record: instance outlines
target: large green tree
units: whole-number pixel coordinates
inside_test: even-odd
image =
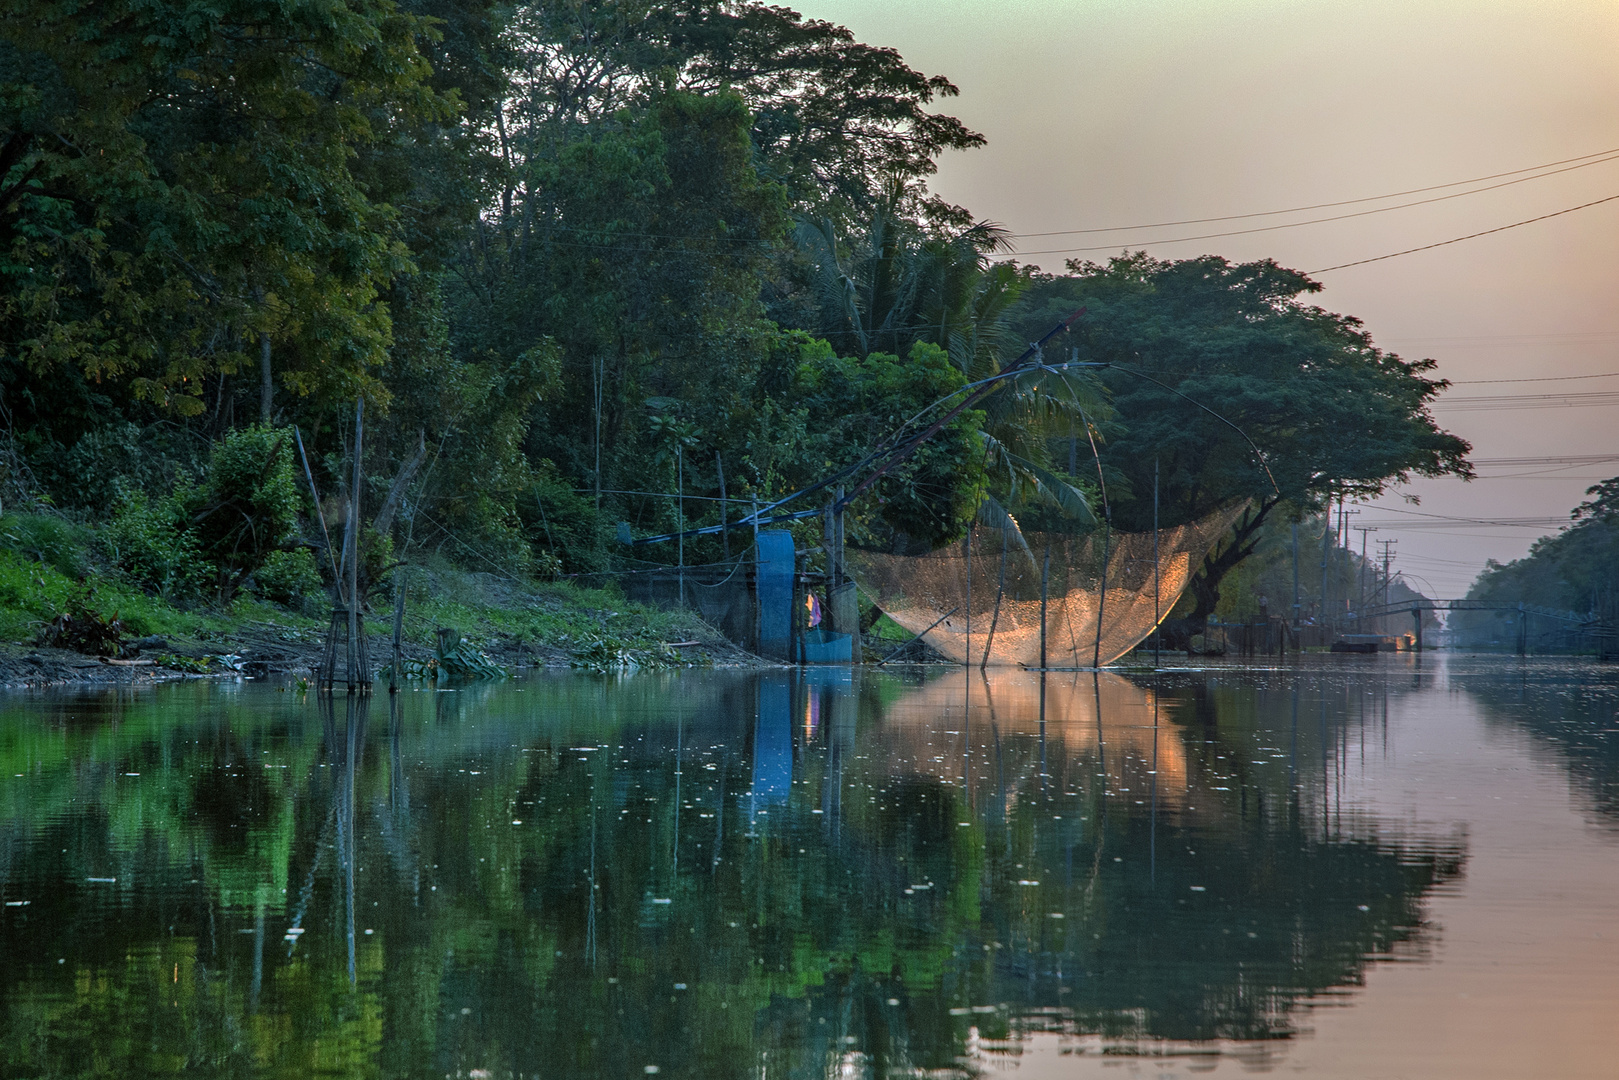
[[[300,395],[381,392],[373,377],[390,343],[390,323],[378,295],[410,262],[393,207],[376,199],[353,167],[358,153],[408,117],[450,117],[454,103],[425,84],[428,68],[416,45],[430,27],[387,0],[255,0],[77,3],[31,0],[6,6],[0,14],[0,341],[8,359],[38,376],[63,369],[121,387],[184,416],[201,413],[210,377],[274,364],[274,385]]]
[[[1192,584],[1194,626],[1217,608],[1221,579],[1252,552],[1264,525],[1275,512],[1312,513],[1339,498],[1371,498],[1415,476],[1471,475],[1467,442],[1438,428],[1429,406],[1448,383],[1431,376],[1433,360],[1408,361],[1378,348],[1359,320],[1311,305],[1304,298],[1322,289],[1318,282],[1269,260],[1238,264],[1213,255],[1175,262],[1132,253],[1103,264],[1071,262],[1069,274],[1036,276],[1021,320],[1026,332],[1080,306],[1087,309],[1066,343],[1078,361],[1112,365],[1099,375],[1110,394],[1117,418],[1099,423],[1101,463],[1108,478],[1107,501],[1114,527],[1138,532],[1152,528],[1154,476],[1158,475],[1160,524],[1177,525],[1230,505],[1248,503],[1229,538],[1209,554]]]

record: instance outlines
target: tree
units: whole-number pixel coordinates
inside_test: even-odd
[[[673,88],[698,95],[735,94],[751,112],[750,133],[764,175],[786,187],[796,205],[824,214],[832,207],[869,213],[893,178],[914,179],[933,174],[941,151],[981,146],[985,140],[953,117],[930,111],[928,105],[959,93],[948,79],[912,70],[895,50],[859,43],[847,28],[764,3],[685,0],[673,4],[588,2],[568,4],[524,4],[513,9],[505,36],[512,54],[512,83],[500,134],[504,154],[515,169],[551,152],[579,128],[598,124],[623,109],[644,107]],[[510,213],[523,186],[517,175],[501,210]],[[933,211],[949,216],[955,209],[932,201]]]
[[[1571,511],[1572,523],[1553,534],[1536,539],[1525,557],[1504,564],[1489,560],[1468,591],[1467,598],[1513,606],[1523,603],[1567,611],[1599,613],[1610,621],[1619,603],[1619,576],[1614,569],[1619,563],[1619,476],[1587,488],[1588,499]],[[1460,613],[1456,621],[1463,632],[1475,634],[1500,633],[1494,616],[1481,613]]]
[[[278,384],[298,395],[381,394],[373,375],[390,342],[390,324],[378,293],[409,264],[393,208],[376,200],[352,168],[357,151],[386,133],[381,118],[450,117],[454,103],[426,86],[427,66],[415,44],[430,28],[385,0],[299,1],[266,6],[248,1],[79,4],[28,0],[0,13],[0,258],[0,348],[38,377],[67,368],[184,416],[202,413],[204,384],[213,376],[267,367],[273,346]]]
[[[1467,442],[1438,428],[1428,407],[1448,383],[1430,376],[1433,360],[1408,361],[1377,348],[1358,320],[1303,302],[1322,287],[1305,275],[1267,260],[1236,265],[1216,256],[1166,262],[1137,252],[1101,264],[1072,262],[1065,276],[1036,276],[1019,323],[1027,332],[1063,311],[1086,307],[1070,342],[1080,361],[1112,365],[1101,373],[1117,417],[1101,424],[1101,454],[1113,527],[1140,532],[1152,528],[1154,470],[1159,476],[1160,524],[1177,525],[1234,504],[1249,504],[1227,540],[1208,555],[1190,587],[1196,602],[1189,620],[1198,629],[1219,603],[1220,580],[1253,551],[1265,522],[1279,509],[1295,514],[1315,513],[1336,498],[1369,499],[1414,476],[1471,476]]]

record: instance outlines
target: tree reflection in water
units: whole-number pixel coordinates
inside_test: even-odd
[[[856,674],[834,672],[649,676],[615,681],[567,677],[324,704],[267,688],[190,685],[145,694],[13,703],[0,720],[5,820],[0,876],[4,900],[0,1075],[143,1075],[616,1076],[872,1075],[962,1071],[969,1047],[1038,1029],[1095,1034],[1115,1042],[1284,1039],[1297,1030],[1300,1005],[1347,992],[1374,958],[1422,955],[1424,897],[1459,873],[1466,850],[1457,837],[1417,835],[1336,805],[1336,770],[1373,735],[1345,687],[1304,681],[1266,691],[1191,674],[1135,682],[1111,675]]]

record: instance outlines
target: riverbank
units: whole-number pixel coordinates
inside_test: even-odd
[[[0,551],[0,685],[7,688],[105,684],[138,684],[178,679],[235,675],[295,678],[310,675],[320,661],[326,628],[325,601],[308,600],[295,610],[244,594],[226,608],[181,608],[132,587],[113,576],[90,572],[76,581],[50,565]],[[413,568],[408,576],[403,652],[409,660],[429,660],[439,628],[450,628],[495,663],[509,670],[568,667],[599,671],[692,667],[762,667],[770,664],[736,646],[692,612],[661,611],[626,601],[613,590],[581,588],[566,582],[536,583],[451,569]],[[81,628],[116,623],[117,647],[84,652],[52,645],[51,627],[61,627],[64,613]],[[373,666],[380,669],[391,657],[392,604],[375,598],[365,620]]]

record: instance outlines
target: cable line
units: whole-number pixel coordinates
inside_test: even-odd
[[[1564,381],[1599,378],[1619,377],[1619,372],[1609,372],[1583,375],[1502,379],[1462,380],[1450,380],[1451,385],[1474,385],[1537,382]]]
[[[1508,230],[1618,200],[1619,193],[1572,207],[1494,228],[1430,244],[1369,258],[1308,271],[1306,273],[1313,275],[1386,260],[1418,252],[1425,251]]]
[[[1438,190],[1549,169],[1574,162],[1601,163],[1587,160],[1594,158],[1608,158],[1619,153],[1619,147],[1543,164],[1464,180],[1389,193],[1382,195],[1295,207],[1287,209],[1112,227],[1024,233],[1018,235],[1031,237],[1092,234],[1206,223],[1280,215],[1346,206]]]
[[[1378,208],[1288,223],[1169,239],[1136,241],[1134,245],[1143,247],[1277,231],[1310,225],[1351,219],[1454,199],[1540,178],[1536,176],[1509,181],[1487,187]],[[1028,255],[1093,252],[1131,246],[1130,241],[1120,241],[1109,244],[1065,249],[1051,249],[1017,253]],[[1619,160],[1619,156],[1615,156],[1586,164],[1598,164],[1608,161]]]
[[[1589,391],[1558,394],[1530,394],[1440,398],[1431,403],[1431,407],[1463,411],[1484,411],[1592,406],[1610,406],[1619,404],[1619,391]]]

